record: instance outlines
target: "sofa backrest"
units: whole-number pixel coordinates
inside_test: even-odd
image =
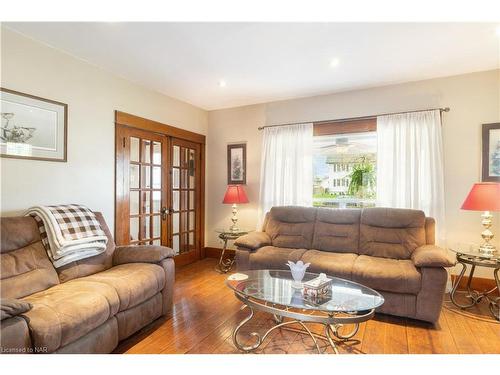
[[[312,245],[312,240],[317,209],[309,207],[289,206],[272,207],[267,216],[267,221],[265,225],[265,232],[270,236],[273,246],[289,248],[301,248],[310,249]]]
[[[35,220],[31,217],[7,217],[0,219],[0,268],[1,286],[0,291],[2,298],[21,298],[46,289],[59,283],[58,275],[47,255],[44,247],[41,241],[39,231]]]
[[[312,245],[313,249],[325,251],[351,253],[358,253],[360,217],[361,213],[361,209],[354,209],[318,208],[317,212]]]
[[[112,267],[112,260],[115,247],[114,241],[102,214],[99,212],[94,212],[103,230],[108,238],[107,247],[104,252],[96,256],[79,260],[68,264],[57,269],[60,281],[65,282],[73,279],[90,275],[103,271]]]
[[[419,210],[387,208],[377,208],[364,208],[361,213],[360,228],[359,254],[381,257],[399,259],[410,259],[413,251],[418,247],[426,244],[426,218],[424,212]]]
[[[434,234],[435,222],[433,218],[425,217],[424,212],[419,210],[387,208],[341,209],[318,208],[291,206],[274,207],[267,213],[263,230],[271,237],[273,246],[291,248],[317,249],[323,251],[351,253],[398,259],[410,259],[412,253],[417,247],[427,244],[434,244]]]
[[[55,269],[52,264],[41,241],[39,231],[35,220],[31,217],[9,217],[0,219],[1,237],[1,263],[0,268],[1,274],[1,296],[8,298],[20,298],[51,287],[57,284],[96,273],[112,267],[112,259],[115,247],[114,241],[101,213],[95,212],[96,216],[101,226],[108,238],[108,244],[105,252],[99,255],[70,263],[62,267]]]

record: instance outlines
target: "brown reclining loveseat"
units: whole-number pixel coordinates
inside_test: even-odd
[[[95,213],[108,238],[107,250],[98,256],[77,261],[55,270],[41,242],[38,228],[34,219],[30,217],[16,217],[2,218],[0,222],[1,236],[1,278],[2,316],[0,332],[0,350],[4,353],[109,353],[124,339],[159,317],[170,314],[172,310],[175,268],[172,249],[160,246],[116,246],[101,214]],[[26,302],[32,305],[30,310],[16,312],[16,307],[29,306]]]
[[[454,261],[448,255],[447,251],[434,245],[435,225],[434,219],[425,217],[424,213],[418,210],[385,208],[339,209],[301,207],[289,207],[273,207],[267,215],[262,231],[248,234],[236,240],[236,259],[239,270],[252,269],[287,269],[286,262],[290,260],[295,262],[299,260],[311,263],[308,272],[323,272],[329,275],[347,279],[363,284],[380,292],[385,297],[385,302],[377,311],[398,316],[408,317],[436,323],[440,314],[447,281],[447,272],[444,268],[454,265]]]

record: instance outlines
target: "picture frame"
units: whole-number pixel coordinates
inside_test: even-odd
[[[67,127],[68,105],[64,103],[12,90],[0,87],[1,120],[0,131],[0,156],[6,158],[26,159],[33,160],[63,162],[67,162]]]
[[[229,144],[227,147],[227,185],[246,185],[246,143],[240,143],[238,144]]]
[[[482,124],[482,182],[500,182],[500,123]]]

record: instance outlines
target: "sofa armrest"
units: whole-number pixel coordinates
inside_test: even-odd
[[[261,247],[271,245],[272,241],[268,234],[265,232],[252,232],[242,236],[237,239],[234,244],[239,248],[243,250],[248,250],[252,251],[257,249]]]
[[[456,260],[444,249],[435,245],[424,245],[414,250],[411,257],[413,262],[416,267],[451,267],[456,264]]]
[[[174,258],[174,251],[170,248],[162,246],[152,245],[139,245],[137,246],[117,246],[113,255],[113,264],[116,265],[130,263],[158,263],[167,258]]]

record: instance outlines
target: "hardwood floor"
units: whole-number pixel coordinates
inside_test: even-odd
[[[221,275],[214,271],[215,259],[205,259],[177,270],[173,316],[168,319],[159,319],[120,344],[114,353],[208,353],[240,353],[233,346],[231,337],[232,329],[248,312],[240,310],[241,304],[224,284],[227,275]],[[500,353],[500,324],[469,318],[443,308],[439,322],[435,326],[419,321],[379,314],[373,319],[361,325],[359,331],[353,339],[338,346],[340,353],[391,354],[427,354],[434,353],[449,354]],[[316,353],[311,338],[291,331],[277,331],[261,345],[257,353]],[[242,331],[242,338],[246,337],[245,333],[254,330],[261,331],[272,325],[269,314],[256,313],[248,328]],[[320,341],[322,349],[331,353],[331,349]],[[314,330],[321,328],[313,326]]]

